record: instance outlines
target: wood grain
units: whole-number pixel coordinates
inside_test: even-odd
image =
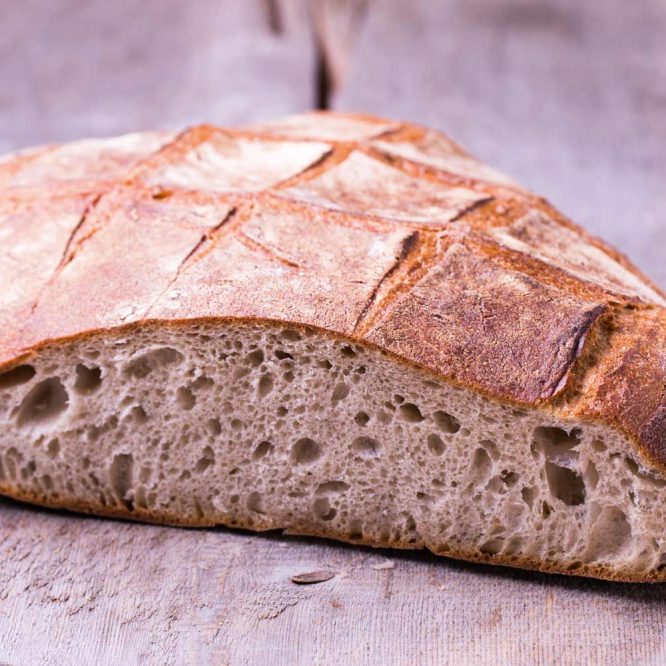
[[[0,0],[2,23],[0,30],[0,153],[23,146],[148,129],[171,129],[201,122],[244,124],[310,108],[313,97],[314,54],[307,21],[306,0],[188,0],[90,0],[55,0],[51,2]]]
[[[145,526],[30,509],[3,499],[0,503],[0,560],[11,565],[0,568],[0,660],[13,664],[331,664],[568,664],[643,665],[663,663],[666,658],[666,600],[661,586],[622,585],[473,566],[425,555],[330,545],[320,541],[219,530],[192,530]],[[290,582],[292,575],[330,569],[338,574],[331,581],[305,586]]]
[[[663,199],[666,170],[666,4],[660,0],[641,2],[640,9],[622,0],[604,0],[592,3],[573,0],[413,0],[407,14],[403,0],[376,0],[366,19],[348,79],[334,102],[336,108],[366,111],[419,122],[441,129],[490,165],[500,168],[535,191],[546,195],[553,204],[591,231],[620,248],[662,286],[666,284],[666,262],[663,257],[666,233]]]

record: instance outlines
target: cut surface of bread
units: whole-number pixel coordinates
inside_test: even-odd
[[[543,201],[469,156],[442,135],[419,127],[350,114],[308,114],[244,131],[200,127],[175,136],[157,133],[42,148],[0,161],[0,274],[5,287],[0,295],[0,493],[43,505],[168,524],[274,529],[384,547],[421,548],[457,558],[619,580],[666,580],[666,319],[663,294],[621,255],[585,233]]]

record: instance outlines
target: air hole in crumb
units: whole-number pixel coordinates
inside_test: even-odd
[[[272,391],[274,385],[272,376],[270,374],[266,374],[261,376],[259,380],[257,389],[258,395],[261,399],[262,398]]]
[[[562,501],[569,506],[579,505],[585,503],[585,486],[582,477],[571,469],[565,467],[561,467],[546,460],[545,467],[546,477],[551,494]]]
[[[488,540],[479,547],[480,552],[486,555],[490,555],[490,556],[499,554],[502,550],[504,545],[504,539],[498,538]]]
[[[460,422],[455,417],[448,413],[441,410],[438,410],[433,413],[433,418],[437,426],[444,432],[450,434],[456,434],[460,429]]]
[[[316,494],[320,495],[327,494],[335,494],[347,491],[351,487],[347,483],[340,481],[329,481],[319,485],[316,490]]]
[[[109,473],[109,478],[111,487],[116,497],[125,507],[129,511],[133,510],[132,502],[127,496],[132,486],[134,460],[132,454],[116,454],[113,458]]]
[[[265,514],[265,510],[263,504],[263,499],[260,493],[255,491],[249,494],[247,501],[247,507],[250,511],[261,514]]]
[[[102,382],[101,371],[100,367],[94,367],[90,368],[82,364],[77,364],[75,369],[76,373],[76,378],[74,386],[75,391],[80,394],[85,395],[91,394],[99,388]]]
[[[292,449],[291,456],[293,462],[299,464],[311,464],[315,462],[321,457],[322,453],[320,445],[310,438],[302,438],[297,440]]]
[[[604,507],[593,525],[585,552],[585,557],[587,561],[600,559],[617,554],[629,542],[631,535],[631,527],[624,512],[616,506]]]
[[[474,453],[471,463],[471,469],[476,475],[475,481],[480,481],[485,479],[490,472],[492,467],[492,462],[487,452],[484,448],[477,448]]]
[[[521,496],[523,500],[531,509],[536,498],[538,493],[537,488],[533,487],[523,487],[521,490]]]
[[[520,554],[522,550],[524,543],[524,538],[520,537],[511,537],[506,543],[502,551],[505,555],[510,556],[516,556]]]
[[[366,436],[361,436],[356,438],[352,442],[352,450],[364,457],[373,458],[380,455],[381,445],[376,439]]]
[[[204,519],[205,513],[203,508],[198,498],[194,497],[193,502],[194,511],[196,519],[200,521]]]
[[[444,452],[445,446],[443,441],[438,435],[434,434],[430,434],[427,438],[427,446],[430,453],[436,456],[441,456]]]
[[[210,389],[214,385],[214,381],[210,378],[205,375],[200,375],[198,378],[189,384],[189,388],[195,391],[206,390]]]
[[[131,408],[130,413],[129,412],[131,418],[137,423],[144,423],[148,420],[148,416],[145,410],[140,404]]]
[[[270,442],[266,441],[261,441],[254,450],[252,455],[252,459],[256,461],[261,459],[265,457],[270,454],[273,450],[273,446]]]
[[[424,417],[419,409],[415,404],[411,403],[405,403],[399,406],[399,412],[402,419],[408,422],[418,423],[423,421]]]
[[[435,501],[435,497],[427,493],[420,491],[416,493],[416,498],[417,500],[426,504],[429,504]]]
[[[666,480],[659,478],[641,470],[636,460],[628,456],[625,456],[624,461],[630,473],[643,481],[660,488],[666,487]],[[617,453],[610,457],[617,457]]]
[[[376,413],[376,417],[379,422],[385,425],[390,423],[392,419],[392,418],[391,414],[386,412],[382,410],[378,410]]]
[[[363,528],[362,521],[357,519],[352,519],[349,524],[349,538],[353,540],[359,540],[363,539]]]
[[[631,474],[635,476],[639,476],[639,467],[637,462],[632,458],[628,456],[625,456],[624,461]]]
[[[260,348],[249,353],[246,357],[247,362],[254,367],[258,367],[263,363],[264,359],[264,353]]]
[[[275,355],[279,360],[292,359],[293,361],[293,356],[289,353],[283,350],[277,350],[275,351]]]
[[[608,449],[607,448],[604,442],[600,439],[595,439],[592,443],[592,447],[595,451],[600,452],[604,452]]]
[[[599,476],[598,471],[594,463],[590,460],[587,464],[585,472],[585,477],[587,484],[592,489],[596,489],[599,480]]]
[[[508,487],[512,487],[516,484],[519,479],[519,474],[512,472],[508,470],[502,470],[500,477],[501,481]]]
[[[390,525],[381,525],[378,530],[379,538],[380,542],[387,543],[391,541],[391,536]]]
[[[348,346],[343,346],[340,351],[343,356],[350,358],[354,358],[357,356],[357,352],[350,346],[346,345]]]
[[[296,331],[291,329],[286,329],[281,332],[280,337],[286,340],[291,341],[300,341],[302,338],[300,334]]]
[[[570,433],[560,427],[540,426],[533,430],[533,436],[535,443],[543,448],[548,455],[554,450],[565,449],[571,449],[577,446],[580,442],[581,431],[577,428],[573,428]]]
[[[69,397],[62,383],[59,378],[53,377],[41,382],[34,386],[22,401],[18,414],[18,425],[23,426],[33,423],[42,423],[57,417],[67,408]]]
[[[0,389],[6,389],[26,383],[34,377],[36,373],[35,369],[29,365],[19,365],[19,366],[0,374]]]
[[[215,418],[209,418],[206,425],[209,433],[214,436],[221,434],[222,430],[221,425],[219,420]]]
[[[363,411],[358,411],[354,418],[355,423],[359,426],[363,427],[369,422],[370,418],[367,413]]]
[[[232,376],[232,380],[237,381],[247,376],[252,371],[247,367],[239,366],[234,369]]]
[[[196,402],[196,397],[190,389],[186,387],[178,387],[176,394],[177,402],[181,408],[187,411],[191,410],[194,406]]]
[[[176,363],[180,363],[185,357],[177,350],[170,347],[162,347],[144,353],[131,360],[124,368],[124,373],[128,376],[135,379],[141,379],[145,377],[155,369]]]
[[[202,456],[197,462],[195,466],[194,471],[199,474],[205,471],[214,464],[215,460],[215,456],[214,452],[212,448],[206,445],[202,451]]]
[[[350,392],[350,388],[345,382],[341,382],[336,384],[333,391],[331,399],[332,402],[337,402],[342,400],[347,397]]]
[[[548,427],[542,426],[534,429],[530,448],[532,455],[535,460],[542,458],[556,466],[569,469],[578,475],[578,462],[579,454],[577,447],[580,442],[580,429],[573,429],[570,433],[560,427]]]
[[[140,483],[145,485],[149,482],[152,475],[152,468],[146,465],[141,468],[139,478]]]
[[[486,451],[492,460],[499,460],[500,454],[497,444],[491,440],[486,439],[479,442],[479,443]]]
[[[506,489],[505,485],[502,481],[499,476],[494,476],[487,482],[486,489],[492,493],[497,494],[503,493]]]
[[[315,500],[313,507],[314,508],[314,512],[317,518],[326,521],[330,521],[335,517],[337,513],[335,509],[330,506],[330,502],[326,497],[322,497]]]
[[[49,441],[47,448],[47,454],[49,458],[53,459],[57,457],[60,451],[60,444],[58,438],[54,438]]]
[[[542,502],[541,511],[542,515],[544,518],[548,518],[551,514],[552,512],[552,508],[548,502],[544,501]]]
[[[332,365],[328,360],[324,359],[325,360],[321,360],[317,361],[317,365],[322,368],[326,370],[330,370],[332,367]]]

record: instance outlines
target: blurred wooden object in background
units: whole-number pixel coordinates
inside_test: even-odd
[[[341,92],[353,60],[355,44],[365,20],[370,0],[312,0],[310,4],[312,24],[317,52],[318,72],[316,96],[317,107],[321,109],[330,109],[334,97]]]

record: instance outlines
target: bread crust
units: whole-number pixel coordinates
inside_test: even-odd
[[[428,376],[469,389],[504,404],[535,409],[558,419],[595,422],[626,434],[644,465],[666,472],[666,296],[619,253],[574,225],[545,201],[472,158],[446,137],[421,127],[353,114],[313,113],[250,129],[195,127],[176,136],[154,133],[41,148],[0,160],[0,272],[5,288],[0,294],[0,373],[28,361],[46,347],[135,328],[245,322],[299,327],[378,350]],[[666,570],[647,574],[589,564],[552,562],[450,551],[439,553],[465,560],[626,581],[666,580]],[[0,493],[35,504],[156,523],[204,526],[211,524],[164,513],[81,504],[73,498],[45,499],[5,484]],[[291,525],[290,533],[334,538],[367,545],[413,548],[415,544],[350,541],[348,535],[320,532],[308,525]],[[240,528],[273,529],[268,525],[233,524]],[[437,543],[416,545],[438,552]]]
[[[427,550],[433,554],[463,561],[536,571],[596,578],[615,582],[638,583],[666,582],[666,570],[657,570],[647,573],[634,571],[629,568],[614,567],[578,562],[564,562],[499,554],[493,555],[484,554],[477,551],[465,551],[441,548],[434,544],[417,544],[394,540],[383,542],[364,538],[352,539],[343,531],[317,529],[310,525],[293,525],[286,529],[278,528],[283,534],[331,539],[354,545],[409,550]],[[201,528],[218,526],[214,521],[198,520],[166,511],[155,511],[135,507],[131,512],[124,508],[88,504],[74,498],[47,499],[33,494],[22,492],[15,487],[0,484],[0,493],[13,499],[44,507],[137,522],[143,522],[167,526]],[[235,519],[224,523],[225,527],[258,532],[276,530],[273,524],[246,523],[241,520]]]
[[[313,113],[245,131],[199,126],[175,136],[151,133],[37,149],[0,161],[0,216],[6,239],[0,250],[0,265],[8,288],[0,298],[0,370],[10,368],[44,343],[156,320],[165,325],[194,319],[280,321],[307,326],[384,349],[402,360],[502,402],[544,409],[565,417],[599,421],[628,434],[645,462],[666,470],[666,302],[664,294],[635,269],[626,258],[572,224],[546,202],[478,162],[445,137],[422,127],[353,114]]]

